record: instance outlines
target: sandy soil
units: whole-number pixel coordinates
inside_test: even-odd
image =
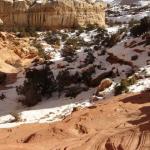
[[[66,117],[63,121],[50,124],[28,124],[9,129],[0,129],[0,149],[3,150],[53,150],[69,150],[67,149],[76,150],[149,150],[150,148],[150,92],[145,92],[143,93],[131,94],[126,94],[103,101],[96,104],[87,108],[73,112],[70,116]]]

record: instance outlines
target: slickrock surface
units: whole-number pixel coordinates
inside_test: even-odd
[[[6,27],[14,27],[12,28],[20,27],[28,27],[28,26],[36,28],[45,28],[49,29],[54,28],[61,28],[79,26],[77,25],[97,24],[103,27],[105,24],[105,4],[101,2],[96,2],[92,0],[80,0],[82,1],[74,0],[60,0],[45,2],[44,0],[42,1],[38,1],[33,3],[32,1],[18,0],[12,1],[14,0],[1,0],[0,3],[0,17],[4,23],[5,28]]]
[[[143,93],[131,94],[126,94],[106,100],[84,109],[73,112],[70,116],[66,117],[63,121],[50,124],[40,124],[24,125],[17,127],[9,129],[0,129],[0,148],[4,150],[54,150],[68,150],[66,149],[75,150],[148,150],[150,147],[150,110],[150,103],[149,99],[150,95],[150,92],[145,92]]]

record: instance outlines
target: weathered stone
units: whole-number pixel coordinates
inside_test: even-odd
[[[40,4],[39,1],[35,2],[24,0],[1,0],[0,3],[0,17],[3,21],[5,27],[16,27],[14,28],[20,27],[24,27],[45,28],[49,29],[54,28],[59,28],[72,27],[80,25],[83,26],[89,24],[97,24],[100,26],[104,26],[105,24],[105,4],[101,2],[95,2],[95,0],[83,0],[79,1],[75,0],[58,0],[47,2],[43,0],[42,0]]]
[[[104,91],[104,90],[112,85],[112,80],[108,78],[107,78],[103,80],[102,80],[99,86],[98,87],[97,92]]]

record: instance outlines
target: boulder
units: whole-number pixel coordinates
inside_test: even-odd
[[[103,80],[102,80],[99,86],[98,87],[97,92],[99,92],[104,91],[104,90],[112,85],[112,80],[108,78],[107,78]]]

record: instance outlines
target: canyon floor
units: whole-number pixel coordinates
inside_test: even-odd
[[[150,55],[150,32],[135,37],[131,35],[129,25],[131,20],[136,18],[138,22],[142,18],[149,15],[150,7],[140,7],[115,6],[108,10],[107,19],[115,25],[109,26],[104,29],[94,25],[85,28],[57,30],[55,31],[35,32],[36,36],[23,36],[21,32],[0,32],[0,150],[150,150]],[[27,81],[32,84],[28,77],[27,73],[31,73],[31,79],[38,77],[37,83],[48,77],[51,84],[44,81],[44,86],[49,85],[52,90],[49,96],[41,94],[41,101],[31,93],[30,101],[38,100],[34,103],[30,103],[26,97],[28,92],[34,89],[33,87],[25,92],[20,94],[17,90],[20,86],[24,87]],[[49,69],[46,75],[42,73],[46,67]],[[101,83],[105,80],[105,88]],[[108,79],[112,84],[107,85]],[[43,83],[42,86],[38,86],[38,90],[43,87]],[[32,74],[35,70],[36,74]],[[50,86],[54,84],[54,87]]]

